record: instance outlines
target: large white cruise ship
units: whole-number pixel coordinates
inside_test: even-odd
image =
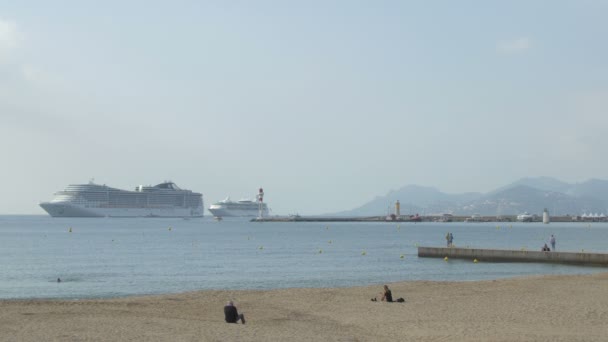
[[[242,199],[235,202],[231,201],[229,197],[222,201],[216,202],[209,207],[209,211],[217,218],[228,217],[252,217],[267,216],[269,211],[267,204],[263,202],[264,192],[261,187],[257,196],[256,197],[257,201],[246,199]]]
[[[181,189],[174,182],[167,181],[154,186],[137,186],[134,191],[123,190],[96,184],[92,181],[87,184],[68,185],[65,189],[56,193],[51,201],[40,203],[41,207],[53,217],[202,217],[204,211],[202,195],[203,194]]]

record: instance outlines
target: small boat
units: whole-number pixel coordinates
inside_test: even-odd
[[[222,221],[224,219],[220,216],[214,216],[214,220],[218,222]]]

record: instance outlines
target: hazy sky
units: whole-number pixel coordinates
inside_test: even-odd
[[[575,183],[592,177],[608,179],[608,1],[193,1],[6,1],[0,2],[0,131],[2,191],[0,198],[0,214],[45,213],[37,205],[71,183],[85,183],[93,176],[97,183],[128,189],[169,179],[183,187],[204,193],[205,207],[229,195],[234,199],[254,195],[261,185],[275,214],[315,214],[349,209],[407,184],[432,185],[445,192],[488,191],[524,176],[549,176]]]

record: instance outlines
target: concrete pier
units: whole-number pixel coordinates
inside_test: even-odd
[[[418,247],[418,257],[427,257],[465,259],[472,260],[476,259],[480,262],[525,262],[548,263],[573,264],[585,265],[608,266],[608,254],[602,253],[550,252],[519,250],[482,249],[462,248],[429,247]]]
[[[307,216],[292,215],[288,216],[266,216],[262,218],[254,218],[250,221],[259,222],[413,222],[444,222],[448,223],[453,222],[467,222],[473,225],[474,224],[494,222],[516,222],[516,216],[503,216],[499,217],[493,216],[481,216],[471,220],[471,216],[420,216],[408,215],[362,216],[342,217],[320,216]],[[553,216],[550,221],[557,222],[588,222],[586,221],[573,221],[573,218],[569,216]],[[542,222],[539,217],[536,222]]]
[[[259,218],[254,218],[249,221],[256,222],[398,222],[414,222],[409,219],[405,220],[401,220],[387,221],[386,217],[382,216],[356,217],[325,217],[321,216],[317,217],[313,216],[303,216],[296,215],[292,216],[275,216]]]

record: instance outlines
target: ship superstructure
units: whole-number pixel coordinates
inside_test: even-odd
[[[180,189],[174,182],[166,181],[154,186],[137,186],[134,191],[124,190],[96,184],[92,181],[87,184],[79,184],[69,185],[63,190],[56,193],[51,201],[40,203],[41,207],[53,217],[202,217],[204,211],[202,194],[188,190]]]

